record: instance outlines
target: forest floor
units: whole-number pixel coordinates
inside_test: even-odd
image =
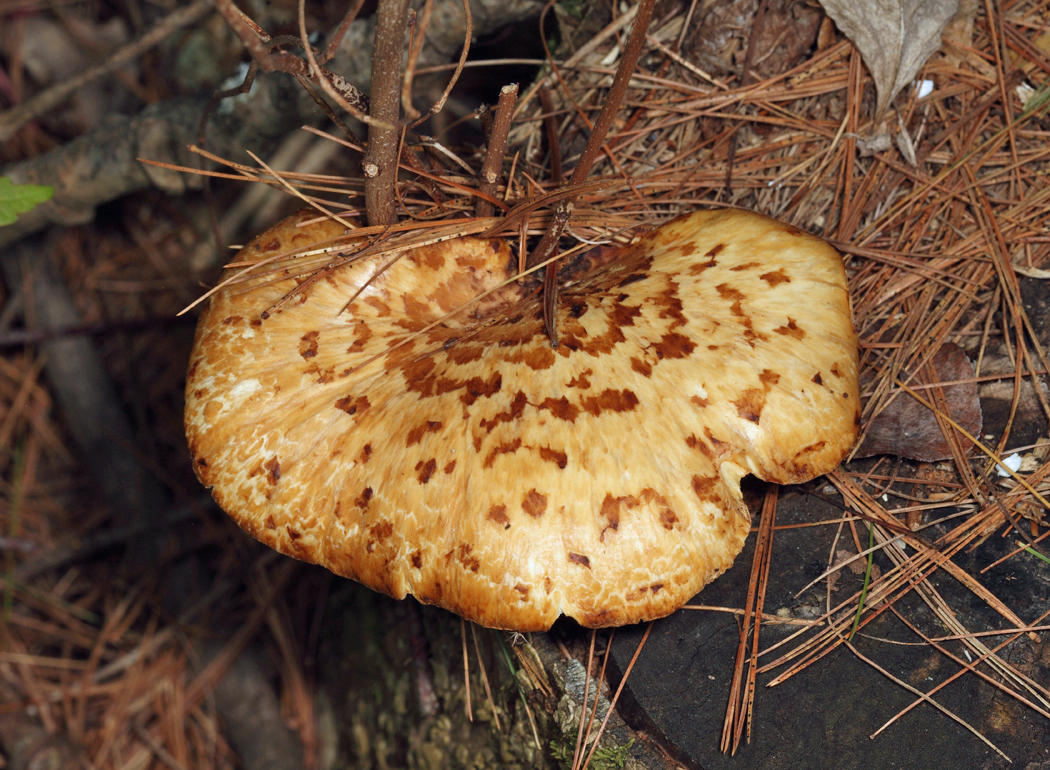
[[[216,152],[245,166],[213,179],[139,164],[138,156],[187,166],[209,94],[243,71],[244,50],[209,4],[0,2],[0,175],[55,187],[54,202],[0,230],[0,575],[0,767],[21,768],[47,751],[70,766],[127,768],[569,766],[584,686],[610,699],[640,648],[594,766],[787,767],[1050,767],[1050,389],[1050,32],[1050,3],[1037,1],[965,6],[919,74],[879,113],[876,88],[857,49],[816,6],[790,2],[658,3],[636,76],[591,176],[607,183],[579,190],[570,237],[594,242],[712,204],[759,211],[829,240],[844,255],[861,352],[863,412],[861,449],[838,470],[799,488],[747,487],[756,532],[734,567],[676,615],[649,625],[593,635],[567,621],[530,638],[469,627],[442,610],[392,600],[257,546],[216,507],[194,477],[183,434],[183,390],[196,313],[178,314],[219,277],[225,246],[247,240],[302,204],[242,152],[252,148],[295,184],[323,182],[351,198],[360,191],[360,154],[298,127],[304,121],[336,132],[288,75],[273,74],[207,114]],[[457,90],[427,129],[457,160],[427,144],[444,221],[473,214],[472,187],[482,159],[478,106],[511,80],[522,82],[499,193],[510,203],[559,187],[561,162],[571,168],[603,103],[634,10],[565,3],[546,21],[556,67],[544,55],[537,18],[503,30],[490,21]],[[460,52],[454,45],[417,71],[417,99],[424,107],[440,92]],[[275,3],[255,20],[275,33],[298,35],[294,3]],[[344,12],[336,3],[310,6],[307,28],[331,30]],[[404,201],[418,215],[431,183],[406,180]],[[77,87],[42,106],[31,98],[71,83]]]

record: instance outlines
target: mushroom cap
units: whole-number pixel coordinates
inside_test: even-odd
[[[284,554],[320,565],[399,599],[410,593],[485,626],[519,630],[545,630],[563,613],[590,627],[630,624],[670,614],[731,565],[751,526],[738,482],[749,473],[771,482],[797,483],[834,469],[854,443],[859,417],[857,348],[841,256],[820,239],[757,214],[724,208],[682,216],[638,238],[562,286],[558,313],[559,345],[553,348],[543,330],[540,295],[514,283],[431,328],[424,328],[513,275],[514,258],[506,242],[465,237],[409,250],[384,271],[390,255],[367,257],[338,267],[271,312],[266,312],[297,284],[295,256],[275,263],[280,270],[217,291],[199,322],[186,388],[186,430],[196,472],[220,505],[252,536]],[[239,253],[237,263],[252,263],[345,234],[330,220],[302,227],[309,215],[299,214],[270,229]]]

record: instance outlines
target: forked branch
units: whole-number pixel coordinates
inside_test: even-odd
[[[280,48],[288,44],[297,45],[301,42],[293,37],[272,37],[230,0],[214,0],[214,5],[246,47],[261,70],[291,74],[302,81],[313,82],[334,97],[341,106],[357,118],[367,120],[368,100],[360,90],[341,76],[320,65],[332,58],[335,49],[359,10],[362,3],[357,1],[351,6],[331,37],[328,47],[319,62],[306,41],[302,41],[308,61]],[[300,24],[302,27],[302,8],[300,4]]]

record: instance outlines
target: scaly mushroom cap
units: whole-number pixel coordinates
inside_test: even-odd
[[[742,548],[751,521],[738,484],[748,472],[777,483],[797,483],[833,469],[853,444],[858,419],[857,352],[841,256],[814,236],[756,214],[723,209],[693,213],[656,228],[562,289],[558,311],[559,347],[553,348],[544,333],[538,294],[511,287],[420,334],[422,328],[505,279],[514,268],[508,244],[464,237],[410,251],[382,273],[388,255],[341,266],[272,313],[263,313],[295,286],[293,259],[280,263],[285,272],[217,292],[200,322],[187,382],[186,429],[197,474],[223,508],[252,536],[284,554],[315,563],[397,598],[410,593],[486,626],[521,630],[547,629],[561,613],[593,627],[633,623],[670,614],[726,569]],[[237,262],[249,263],[344,234],[340,225],[326,221],[303,229],[301,214],[269,230],[238,254]],[[349,306],[345,304],[370,278],[375,278]]]

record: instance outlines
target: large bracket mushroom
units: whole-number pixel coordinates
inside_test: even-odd
[[[632,623],[667,615],[729,567],[742,547],[751,522],[739,485],[746,473],[776,483],[799,483],[835,468],[855,441],[859,416],[857,348],[841,256],[823,240],[754,213],[723,209],[685,215],[639,237],[561,288],[556,349],[544,333],[540,296],[514,283],[494,291],[516,268],[509,246],[500,240],[460,238],[406,251],[397,262],[382,254],[345,262],[299,290],[296,265],[310,244],[330,244],[346,233],[339,223],[298,214],[254,240],[235,259],[240,265],[268,264],[264,273],[218,290],[200,321],[186,389],[186,430],[197,474],[223,508],[250,534],[278,551],[325,567],[397,598],[410,593],[483,625],[518,630],[546,629],[563,613],[592,628]],[[485,300],[445,318],[486,291]]]

